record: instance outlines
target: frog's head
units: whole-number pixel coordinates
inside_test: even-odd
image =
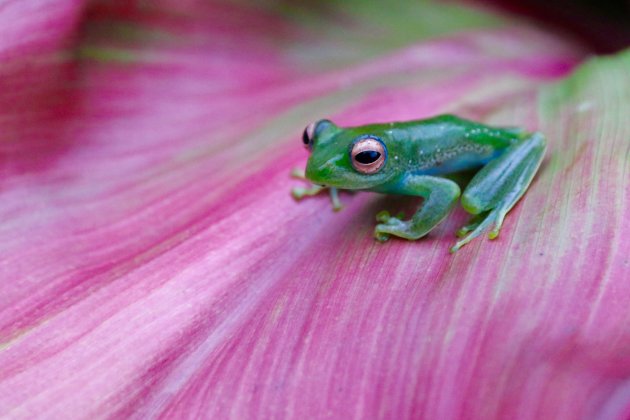
[[[302,138],[304,145],[310,153],[306,169],[306,177],[315,184],[344,189],[368,189],[382,184],[390,180],[395,172],[388,166],[387,134],[377,126],[368,126],[348,128],[342,128],[337,126],[329,120],[324,119],[308,125],[304,131]]]

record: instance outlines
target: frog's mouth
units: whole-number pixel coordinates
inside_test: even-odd
[[[368,174],[361,174],[356,172],[351,168],[346,168],[338,164],[336,160],[329,160],[322,163],[310,161],[307,164],[305,174],[307,179],[314,184],[327,188],[337,188],[347,190],[364,190],[383,183],[386,180],[382,173]]]

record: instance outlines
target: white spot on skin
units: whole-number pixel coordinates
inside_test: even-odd
[[[397,160],[398,160],[398,156],[394,156],[394,159]]]

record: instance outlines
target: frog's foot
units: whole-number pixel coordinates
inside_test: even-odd
[[[491,211],[482,215],[478,215],[473,218],[469,224],[461,228],[457,233],[458,237],[464,237],[454,245],[449,251],[453,253],[460,249],[463,246],[486,231],[489,226],[494,225],[488,234],[489,239],[494,239],[498,236],[506,214],[508,210],[499,208]]]
[[[314,185],[308,188],[298,187],[292,187],[291,194],[294,199],[298,201],[306,197],[312,196],[316,195],[328,188],[329,192],[333,210],[336,211],[342,210],[343,206],[339,198],[338,189],[331,187],[330,188],[317,185]]]
[[[380,242],[384,242],[388,240],[391,235],[409,239],[415,239],[410,230],[410,222],[402,220],[405,216],[402,212],[395,216],[391,216],[389,212],[385,211],[382,211],[376,214],[376,220],[380,223],[375,227],[374,234],[375,238]]]
[[[458,230],[457,229],[456,236],[462,238],[466,236],[469,232],[474,231],[480,224],[484,219],[487,213],[483,213],[475,216],[470,219],[469,222]]]
[[[306,182],[305,170],[303,169],[297,168],[293,168],[291,172],[291,177],[298,179],[305,180]]]
[[[336,211],[342,210],[343,206],[339,198],[338,189],[330,186],[330,188],[318,185],[311,184],[311,186],[307,188],[301,187],[295,187],[291,189],[291,194],[294,199],[298,201],[306,197],[317,195],[328,188],[330,197],[332,204],[333,210]],[[297,168],[292,170],[291,175],[292,177],[306,181],[308,181],[304,174],[304,170],[298,169]]]
[[[318,185],[314,185],[308,188],[298,187],[292,187],[291,194],[295,200],[300,200],[305,197],[317,195],[326,188]]]

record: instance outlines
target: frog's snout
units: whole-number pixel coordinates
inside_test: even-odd
[[[315,184],[319,184],[328,187],[334,187],[345,184],[346,171],[343,167],[343,156],[341,156],[337,153],[329,153],[325,154],[321,153],[313,153],[308,161],[305,172],[306,178]]]
[[[329,163],[326,162],[320,165],[315,164],[312,162],[308,162],[305,173],[307,179],[308,179],[315,184],[326,186],[324,180],[328,180],[332,173],[332,171]]]

